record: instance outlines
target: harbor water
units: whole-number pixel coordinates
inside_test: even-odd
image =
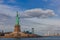
[[[56,37],[48,37],[36,38],[0,38],[0,40],[60,40],[60,36]]]

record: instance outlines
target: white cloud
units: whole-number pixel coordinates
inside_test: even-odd
[[[33,18],[29,18],[28,20],[38,23],[46,24],[49,25],[60,26],[60,19],[56,19],[52,18],[54,19],[50,18],[52,19],[48,18],[44,19]]]
[[[28,19],[29,20],[36,23],[34,27],[35,29],[36,27],[36,31],[38,28],[38,31],[42,31],[43,33],[44,30],[49,31],[51,31],[51,34],[53,30],[54,31],[56,32],[58,30],[60,30],[60,19],[50,19],[46,18],[48,19],[42,19],[34,18],[30,19],[32,18]],[[37,26],[37,24],[38,24],[38,25]],[[59,32],[60,31],[58,31],[58,32]]]
[[[46,18],[48,19],[44,19],[32,18],[28,18],[30,19],[26,18],[24,21],[24,19],[20,21],[23,21],[19,23],[22,23],[22,27],[24,28],[28,27],[27,28],[27,29],[31,28],[35,28],[35,32],[39,34],[41,33],[39,32],[44,33],[48,33],[49,30],[52,34],[54,30],[54,32],[60,32],[57,30],[60,30],[60,21],[59,23],[60,19],[50,19]],[[25,26],[26,27],[24,27],[24,26]],[[38,30],[37,31],[37,29],[38,29]]]
[[[40,8],[31,9],[23,11],[22,11],[19,9],[21,8],[19,8],[15,6],[11,7],[13,6],[4,5],[0,5],[0,15],[2,13],[3,14],[11,16],[16,16],[16,11],[19,10],[20,10],[19,12],[20,16],[20,17],[29,18],[36,17],[45,18],[49,17],[56,16],[55,12],[52,10],[48,9],[44,10]]]
[[[15,16],[16,15],[16,11],[19,9],[15,6],[14,6],[2,5],[1,3],[0,8],[0,14],[3,14],[11,16]]]
[[[50,8],[54,9],[57,14],[60,15],[60,0],[50,0],[50,3],[48,4],[48,8]]]
[[[25,10],[24,13],[26,17],[40,17],[44,18],[49,17],[56,16],[55,12],[52,10],[48,9],[44,10],[39,8],[34,8],[36,9]]]

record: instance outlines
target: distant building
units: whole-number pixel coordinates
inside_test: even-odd
[[[34,34],[34,28],[32,28],[32,34]]]

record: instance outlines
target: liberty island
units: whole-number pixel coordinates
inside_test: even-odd
[[[34,34],[32,32],[32,34],[21,32],[21,27],[20,29],[21,26],[19,24],[19,18],[18,13],[17,11],[16,19],[16,23],[14,29],[14,31],[10,33],[4,34],[4,36],[0,36],[0,38],[23,38],[34,37],[42,37],[40,35]]]

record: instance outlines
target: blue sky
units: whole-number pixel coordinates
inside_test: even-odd
[[[21,29],[23,32],[24,30],[28,30],[31,31],[31,28],[35,28],[35,33],[42,35],[42,34],[45,34],[48,33],[49,30],[51,33],[54,33],[54,32],[59,32],[58,30],[60,30],[60,0],[0,0],[0,30],[4,30],[7,31],[8,30],[8,31],[13,31],[14,25],[15,25],[15,16],[16,16],[16,11],[18,11],[19,14],[20,16],[19,16],[20,17],[20,25],[21,25]],[[55,31],[53,32],[53,31]],[[8,29],[9,29],[9,30]],[[37,30],[38,29],[38,30]],[[44,31],[44,32],[43,31]]]

